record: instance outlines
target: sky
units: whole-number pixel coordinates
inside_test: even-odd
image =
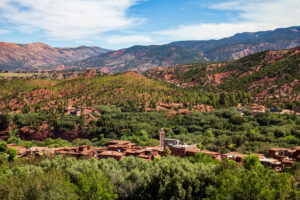
[[[84,45],[89,46],[99,46],[108,49],[119,49],[137,45],[165,44],[173,41],[190,40],[200,40],[219,39],[231,36],[237,33],[261,31],[300,25],[300,0],[0,0],[0,41],[19,43],[41,42],[56,47],[72,47]]]

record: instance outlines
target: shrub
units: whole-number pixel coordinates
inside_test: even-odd
[[[13,161],[18,154],[18,151],[14,148],[10,148],[7,150],[7,154],[9,155],[8,159],[9,161]]]
[[[8,150],[7,143],[3,141],[1,141],[0,144],[0,152],[6,152]]]

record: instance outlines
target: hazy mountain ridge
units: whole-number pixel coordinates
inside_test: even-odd
[[[108,50],[97,47],[89,47],[83,46],[72,48],[55,48],[45,44],[40,43],[20,44],[8,43],[4,42],[0,42],[0,69],[10,70],[14,70],[18,68],[33,68],[31,69],[39,68],[45,66],[62,64],[67,62],[71,62],[81,60],[93,56],[108,52]]]
[[[134,46],[129,48],[116,51],[88,58],[74,65],[82,67],[93,67],[100,68],[104,72],[120,72],[129,70],[140,71],[145,71],[146,69],[158,66],[169,66],[179,64],[184,64],[192,62],[198,62],[205,61],[203,57],[198,53],[179,46],[153,45],[151,46]]]
[[[271,31],[266,31],[250,33],[240,33],[228,38],[218,40],[198,41],[179,41],[164,45],[140,46],[134,46],[130,48],[117,51],[89,58],[80,62],[75,64],[76,65],[82,67],[95,67],[100,69],[105,72],[111,72],[111,73],[129,70],[144,71],[149,68],[163,66],[193,63],[205,61],[218,61],[238,59],[251,54],[269,49],[273,50],[277,50],[296,47],[296,46],[300,45],[300,27],[291,27],[289,28],[282,28]]]
[[[257,52],[266,50],[270,49],[273,50],[277,50],[291,48],[295,47],[300,45],[300,27],[281,28],[272,31],[247,32],[235,34],[234,36],[218,40],[198,41],[182,41],[170,43],[169,45],[174,45],[183,47],[194,51],[201,52],[211,61],[217,61],[237,59]]]

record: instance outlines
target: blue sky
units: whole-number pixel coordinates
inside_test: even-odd
[[[180,40],[197,40],[218,39],[231,36],[240,32],[251,32],[300,25],[300,0],[294,0],[173,0],[0,0],[0,41],[20,43],[42,42],[57,47],[86,45],[93,46],[99,46],[110,49],[116,49],[129,47],[133,45],[139,45],[162,44]]]

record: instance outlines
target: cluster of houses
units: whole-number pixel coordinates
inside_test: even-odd
[[[106,143],[104,147],[98,148],[89,145],[85,145],[77,147],[59,147],[55,148],[41,147],[34,147],[28,148],[13,145],[13,144],[8,145],[9,148],[13,147],[18,150],[18,158],[32,156],[49,156],[60,155],[73,156],[77,158],[90,158],[94,157],[99,159],[112,158],[118,160],[122,160],[126,156],[135,156],[149,161],[161,155],[163,151],[163,149],[159,147],[140,147],[135,144],[129,141],[125,141],[113,140]]]
[[[261,113],[265,113],[266,111],[270,111],[271,113],[288,114],[295,114],[299,116],[300,116],[300,110],[298,109],[293,110],[289,109],[282,109],[278,106],[276,107],[266,108],[266,107],[262,105],[254,104],[253,106],[247,107],[253,116],[257,115]],[[241,104],[240,103],[237,107],[237,111],[242,115],[240,116],[244,116],[244,113],[245,111]]]
[[[223,154],[205,150],[201,150],[194,144],[185,144],[175,139],[169,139],[165,138],[165,133],[163,128],[160,133],[160,146],[148,147],[141,147],[129,141],[112,140],[106,143],[104,147],[98,148],[86,145],[77,147],[60,147],[56,148],[40,147],[33,147],[28,149],[24,147],[16,146],[10,143],[9,148],[12,147],[18,150],[18,157],[27,157],[31,155],[38,156],[48,155],[52,156],[57,155],[64,155],[73,156],[77,158],[90,157],[94,157],[100,159],[113,158],[119,161],[128,156],[133,156],[150,161],[163,155],[166,147],[170,148],[171,155],[183,158],[189,156],[194,156],[195,154],[200,152],[211,156],[212,158],[220,161],[226,158],[235,161],[238,165],[243,165],[243,159],[249,155],[236,152],[231,152]],[[266,167],[271,167],[277,171],[280,171],[285,168],[290,167],[297,161],[300,161],[300,146],[291,149],[279,148],[273,148],[269,149],[269,156],[268,158],[261,154],[256,154],[259,158],[261,163]]]

